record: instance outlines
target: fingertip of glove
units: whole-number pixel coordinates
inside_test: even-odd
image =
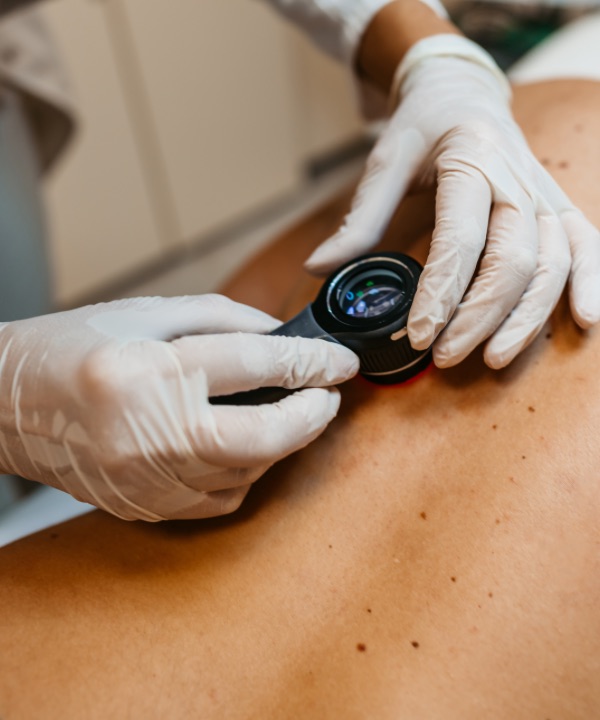
[[[329,248],[320,247],[304,262],[304,268],[310,273],[317,276],[324,276],[334,269],[340,264],[340,260],[334,256]]]
[[[417,333],[412,333],[409,329],[409,339],[411,347],[415,350],[419,351],[423,351],[428,349],[432,343],[429,334]]]
[[[361,237],[361,233],[355,230],[350,231],[346,226],[318,246],[305,262],[305,268],[310,272],[317,274],[326,274],[337,268],[346,261],[359,254],[364,250],[363,243],[357,241]]]
[[[432,334],[432,330],[430,325],[426,319],[422,318],[413,319],[409,317],[407,328],[410,344],[412,348],[419,351],[423,351],[429,348],[433,342],[434,338]]]
[[[338,390],[334,388],[330,388],[328,391],[328,409],[331,415],[332,420],[337,414],[341,403],[341,396]]]
[[[307,426],[304,429],[305,434],[310,435],[323,430],[335,417],[338,413],[341,401],[341,395],[335,387],[328,387],[324,388],[306,388],[298,390],[291,395],[278,402],[288,416],[297,415],[303,418],[302,424]]]
[[[439,340],[433,345],[432,352],[434,363],[438,368],[443,369],[454,367],[464,360],[473,349],[472,343],[466,344],[458,337],[458,341],[445,336],[441,340]]]
[[[336,361],[336,369],[339,375],[340,380],[347,380],[356,375],[359,371],[360,363],[358,356],[351,350],[342,345],[340,345],[329,343],[332,345],[331,349]]]
[[[596,282],[589,282],[578,292],[571,291],[571,310],[575,320],[582,329],[589,329],[600,322],[600,288]]]
[[[491,370],[500,370],[507,366],[514,358],[518,353],[514,352],[508,353],[488,352],[487,349],[484,353],[484,362]]]
[[[437,368],[441,369],[445,369],[450,368],[457,364],[460,360],[455,359],[443,353],[439,353],[434,351],[433,356],[434,363]]]
[[[581,329],[586,330],[590,329],[600,322],[600,308],[586,308],[578,307],[577,309],[573,309],[573,314],[577,324]]]

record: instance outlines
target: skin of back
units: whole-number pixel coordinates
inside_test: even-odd
[[[563,299],[539,338],[503,372],[486,369],[479,351],[451,371],[431,369],[404,387],[380,388],[358,378],[343,386],[340,416],[317,442],[272,468],[254,487],[241,509],[232,516],[206,521],[152,525],[122,522],[98,512],[32,536],[0,551],[0,718],[103,718],[107,717],[306,718],[581,720],[600,716],[600,490],[599,473],[600,379],[597,369],[600,332],[578,330]],[[600,84],[584,81],[555,81],[516,89],[515,112],[535,153],[592,221],[600,226]],[[319,244],[343,214],[344,202],[332,205],[279,241],[226,288],[231,297],[289,316],[311,300],[319,283],[290,272],[284,285],[279,280],[292,256]],[[418,192],[401,205],[383,244],[425,261],[433,222],[433,198]],[[274,273],[282,291],[264,295],[264,284]]]

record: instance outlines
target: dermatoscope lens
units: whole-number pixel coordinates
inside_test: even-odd
[[[386,270],[368,270],[352,277],[341,285],[337,294],[339,304],[342,311],[347,317],[365,319],[380,317],[394,310],[403,304],[406,297],[406,287],[402,278],[396,273]]]

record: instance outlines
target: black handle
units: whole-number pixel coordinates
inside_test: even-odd
[[[332,336],[327,333],[319,326],[314,317],[311,306],[310,304],[296,316],[268,334],[273,336],[302,337],[316,339],[321,339],[333,342],[337,342]],[[210,397],[210,403],[214,405],[254,405],[277,402],[295,391],[281,387],[263,387],[252,390],[222,396]]]

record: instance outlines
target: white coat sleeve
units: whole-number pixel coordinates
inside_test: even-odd
[[[265,0],[272,6],[302,29],[312,40],[317,45],[328,54],[348,64],[352,64],[362,35],[375,14],[393,0]],[[447,13],[439,0],[421,0],[443,17],[447,17]]]
[[[375,14],[391,0],[267,0],[268,4],[273,6],[305,32],[313,42],[328,54],[348,64],[352,63],[362,34]]]
[[[267,0],[265,1],[304,31],[316,45],[329,55],[345,63],[352,71],[357,51],[363,34],[376,13],[393,0]],[[379,119],[385,116],[387,109],[387,99],[375,88],[355,76],[358,99],[361,110],[366,119]],[[421,0],[442,17],[448,16],[440,0]]]

